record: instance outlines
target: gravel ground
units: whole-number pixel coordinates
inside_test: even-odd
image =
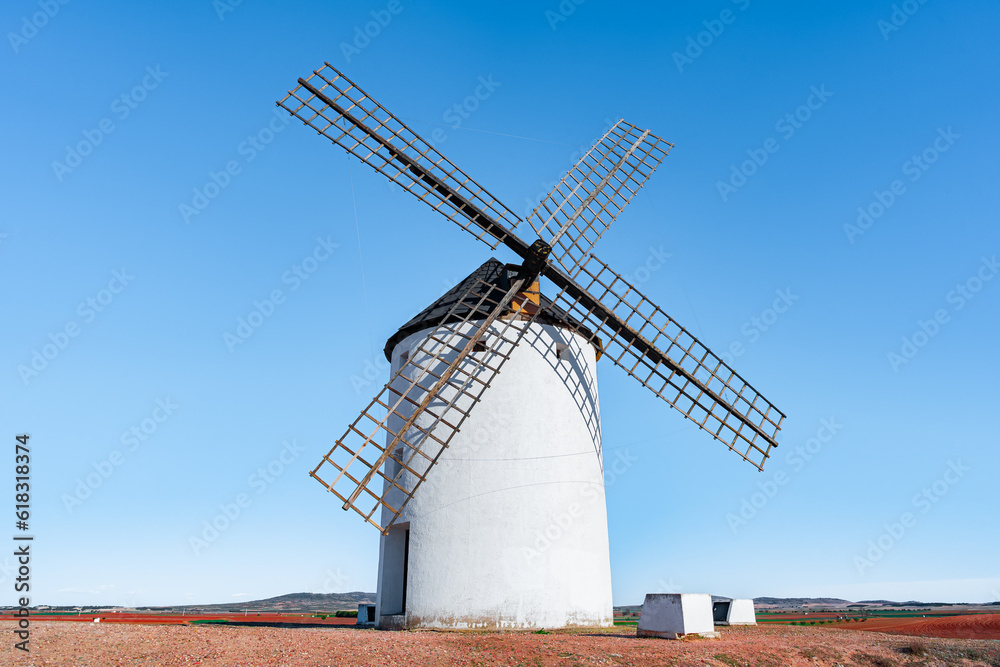
[[[755,667],[783,667],[787,665],[827,665],[888,667],[894,665],[1000,665],[1000,641],[916,638],[860,631],[782,626],[722,628],[722,640],[677,641],[635,638],[634,629],[590,632],[559,631],[548,634],[465,632],[382,632],[341,628],[298,628],[92,624],[45,622],[31,623],[31,655],[13,649],[13,623],[3,622],[0,629],[9,640],[0,650],[0,665],[72,665],[76,667],[172,666],[267,667],[271,666],[322,667],[445,665],[477,666],[666,665],[751,665]]]

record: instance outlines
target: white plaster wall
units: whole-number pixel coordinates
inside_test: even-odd
[[[710,633],[714,631],[711,595],[707,594],[681,594],[681,603],[683,611],[684,633]]]
[[[727,620],[730,625],[756,625],[756,621],[754,604],[752,599],[733,599],[730,605]]]
[[[583,339],[555,326],[534,324],[506,364],[396,523],[409,523],[410,533],[405,623],[409,627],[489,627],[524,628],[613,625],[609,554],[594,349]],[[403,351],[413,355],[431,329],[404,338],[393,352],[392,371],[399,370]],[[379,593],[390,588],[382,579],[387,570],[383,537],[380,556]],[[569,348],[559,360],[555,351],[561,345]]]

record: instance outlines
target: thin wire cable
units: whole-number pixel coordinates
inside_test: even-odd
[[[703,336],[703,330],[692,300],[683,280],[683,276],[678,276],[678,283],[685,298],[688,303],[699,337]],[[656,202],[655,198],[651,192],[647,192],[647,200],[653,212],[654,218],[662,220],[667,218],[661,216],[659,208]]]
[[[591,480],[551,480],[553,481],[537,482],[490,490],[468,496],[446,504],[426,512],[413,519],[420,519],[451,506],[476,498],[482,497],[487,495],[520,489],[541,486],[548,486],[566,484],[579,484],[595,485],[599,484]],[[600,487],[604,486],[602,481]]]
[[[546,455],[526,457],[492,458],[472,458],[440,457],[440,460],[457,461],[493,462],[506,461],[521,461],[560,458],[573,456],[590,455],[594,454],[593,450],[552,455]]]
[[[361,240],[360,237],[360,229],[353,178],[350,155],[349,152],[346,157],[348,162],[349,177],[352,193],[352,199],[355,221],[357,242],[359,254],[365,311],[368,329],[370,346],[373,365],[376,361],[375,350],[371,329],[371,320],[369,308],[369,302],[367,293],[365,272]]]
[[[546,143],[572,147],[576,147],[572,144],[561,142],[541,139],[519,135],[466,127],[411,118],[402,118],[409,122],[417,122],[445,127],[452,129],[458,129],[490,134],[507,137],[533,141],[542,143]]]

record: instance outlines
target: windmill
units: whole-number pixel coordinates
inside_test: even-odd
[[[604,478],[594,363],[608,359],[728,448],[761,470],[785,416],[722,360],[591,252],[592,248],[665,157],[673,145],[622,120],[615,124],[543,199],[527,221],[538,238],[530,244],[515,232],[521,218],[327,62],[277,104],[495,250],[503,244],[521,260],[509,266],[492,259],[399,330],[386,345],[392,377],[310,474],[381,533],[376,619],[377,627],[513,627],[610,626],[611,594]],[[556,297],[541,293],[540,278],[552,282]]]

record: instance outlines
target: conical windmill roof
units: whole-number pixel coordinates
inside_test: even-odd
[[[489,314],[489,302],[497,302],[509,288],[509,283],[520,268],[516,265],[506,265],[495,258],[491,258],[458,284],[406,323],[388,340],[384,348],[385,357],[391,361],[391,354],[396,345],[408,336],[416,332],[439,325],[464,320],[470,311],[478,311],[484,320]],[[538,317],[538,321],[581,331],[584,335],[588,335],[589,331],[564,311],[556,306],[543,294],[539,294],[540,306],[544,312]],[[494,285],[494,292],[481,306],[480,299],[469,295],[470,288],[478,280]],[[442,322],[457,302],[462,301],[464,295],[464,303],[460,303],[450,317]]]

